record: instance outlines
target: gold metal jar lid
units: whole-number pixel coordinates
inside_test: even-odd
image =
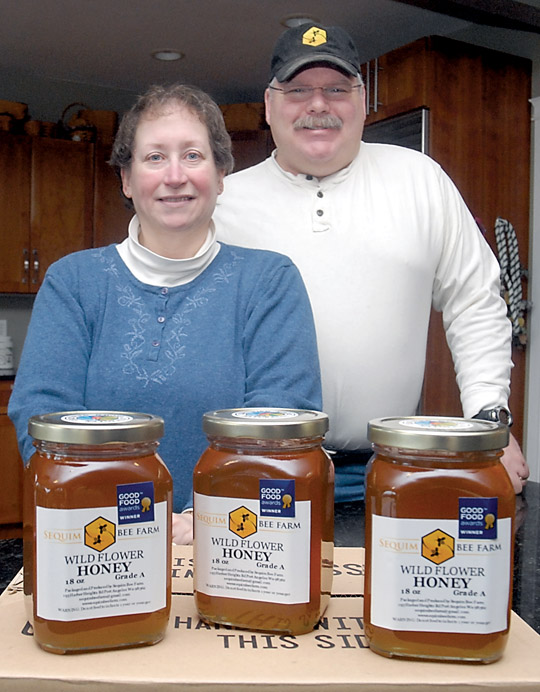
[[[318,411],[297,409],[262,407],[257,407],[216,410],[208,412],[203,415],[203,431],[208,435],[223,437],[262,439],[295,439],[321,437],[327,432],[329,425],[328,416],[324,413]]]
[[[132,412],[92,410],[93,411],[76,411],[58,412],[31,417],[28,424],[28,432],[34,439],[42,441],[69,444],[94,445],[116,443],[131,443],[153,441],[163,436],[164,432],[164,420],[160,417],[149,414]]]
[[[509,439],[509,429],[502,424],[478,419],[467,419],[455,417],[440,417],[413,416],[409,417],[390,417],[371,420],[368,424],[368,439],[374,444],[410,450],[435,450],[457,452],[494,450],[506,447]]]

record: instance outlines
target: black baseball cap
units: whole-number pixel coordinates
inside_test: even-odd
[[[339,27],[327,27],[315,24],[306,23],[287,30],[280,36],[275,45],[271,62],[271,73],[270,80],[274,78],[281,82],[288,81],[302,68],[314,63],[326,63],[336,67],[351,75],[360,73],[359,57],[355,45],[347,32]]]

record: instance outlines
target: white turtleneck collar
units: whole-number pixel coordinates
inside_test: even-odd
[[[173,287],[188,283],[200,275],[213,260],[219,251],[220,246],[215,237],[215,229],[213,221],[211,221],[206,240],[194,257],[183,259],[172,259],[158,255],[140,244],[138,239],[140,227],[137,215],[133,216],[128,228],[128,237],[117,246],[117,250],[130,272],[141,282],[156,286]]]

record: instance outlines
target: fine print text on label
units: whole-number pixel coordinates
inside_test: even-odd
[[[492,533],[493,527],[488,526],[481,535],[473,534],[461,539],[462,523],[458,520],[392,518],[374,515],[372,531],[372,597],[371,620],[374,625],[394,630],[411,631],[458,632],[480,634],[503,631],[507,628],[511,545],[511,518],[497,519],[496,538],[483,537]],[[471,516],[470,507],[463,515]]]
[[[287,604],[309,603],[311,502],[307,501],[294,502],[295,516],[263,516],[258,500],[239,498],[213,497],[195,493],[194,504],[194,519],[197,538],[197,553],[196,590],[209,595]]]
[[[36,506],[36,603],[38,616],[50,620],[69,621],[152,612],[166,606],[167,526],[167,502],[159,502],[154,507],[152,490],[152,510],[144,513],[145,520],[136,519],[133,524],[121,521],[120,500],[118,506],[78,509],[54,509]],[[131,501],[136,491],[123,488],[117,494],[132,494]],[[143,488],[141,498],[149,498],[148,488]],[[50,578],[51,573],[55,573],[55,579]]]

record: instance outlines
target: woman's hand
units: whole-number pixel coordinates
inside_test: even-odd
[[[193,512],[189,510],[180,514],[176,513],[173,513],[172,518],[172,543],[178,545],[189,545],[193,543]]]

